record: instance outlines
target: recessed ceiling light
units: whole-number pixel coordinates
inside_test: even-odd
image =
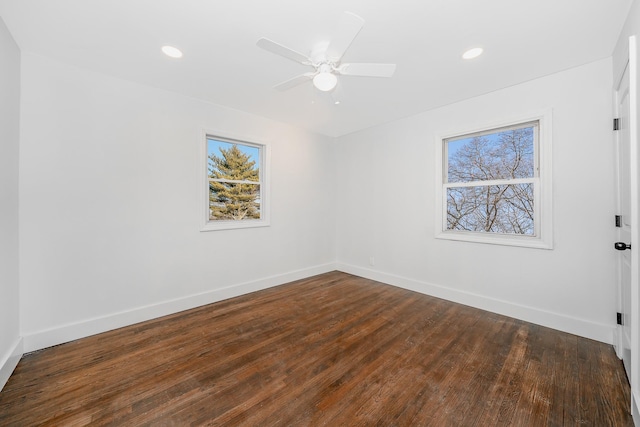
[[[184,55],[183,54],[180,50],[172,46],[166,45],[162,47],[162,49],[163,53],[168,56],[172,58],[180,58]]]
[[[475,58],[479,56],[483,53],[483,49],[478,47],[479,48],[473,48],[463,53],[462,58],[467,59],[471,59]]]

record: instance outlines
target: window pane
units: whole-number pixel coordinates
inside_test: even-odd
[[[493,133],[470,135],[446,141],[447,147],[447,170],[449,183],[481,181],[504,179],[530,178],[534,176],[535,163],[534,152],[534,124],[529,126],[515,129],[499,130]]]
[[[209,177],[214,178],[234,180],[245,180],[259,182],[259,165],[260,151],[259,147],[207,138],[208,162],[208,169]]]
[[[488,186],[447,188],[447,230],[462,230],[478,232],[489,232],[534,236],[534,197],[533,184],[511,184]]]
[[[246,184],[215,182],[209,182],[209,200],[210,220],[253,220],[261,218],[260,205],[261,207],[260,194],[260,186],[256,184]]]

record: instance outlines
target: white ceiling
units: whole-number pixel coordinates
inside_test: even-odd
[[[0,0],[0,14],[22,50],[48,56],[74,65],[169,90],[291,124],[322,134],[335,137],[489,92],[610,56],[633,0],[324,0],[320,1],[280,0]],[[365,25],[342,61],[397,63],[396,75],[389,79],[340,76],[341,105],[334,105],[328,97],[319,95],[309,83],[284,92],[273,90],[274,85],[311,69],[258,48],[255,42],[263,36],[305,54],[317,43],[329,40],[344,10],[364,17]],[[159,49],[167,43],[184,51],[184,57],[179,60],[167,58]],[[460,58],[464,50],[477,46],[485,48],[485,54],[470,62]]]

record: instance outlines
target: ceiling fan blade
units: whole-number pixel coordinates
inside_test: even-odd
[[[293,78],[279,84],[274,87],[278,90],[283,91],[287,90],[304,83],[310,80],[314,77],[316,73],[310,72],[311,73],[306,73]]]
[[[396,64],[366,63],[347,63],[342,65],[338,68],[338,72],[343,75],[372,77],[392,77],[396,68]]]
[[[338,27],[338,31],[331,41],[327,49],[327,60],[334,62],[338,62],[342,57],[364,25],[364,19],[350,12],[344,12],[344,13]]]
[[[265,38],[261,38],[256,42],[257,46],[268,51],[284,57],[304,65],[311,65],[312,61],[306,56],[300,53],[282,45],[271,40]]]

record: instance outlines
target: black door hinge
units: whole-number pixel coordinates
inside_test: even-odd
[[[614,118],[613,121],[613,130],[615,131],[619,130],[619,124],[620,126],[619,120],[621,119],[617,118]]]
[[[619,325],[623,325],[623,318],[622,313],[618,312],[617,315],[617,324]]]
[[[615,215],[615,227],[621,228],[621,215]]]

